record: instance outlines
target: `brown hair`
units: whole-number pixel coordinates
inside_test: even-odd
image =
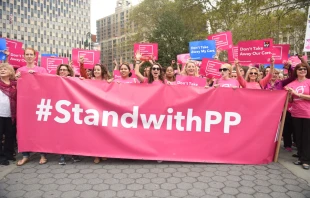
[[[94,73],[95,66],[99,66],[101,69],[101,75],[102,79],[107,80],[111,78],[111,77],[106,66],[101,64],[96,64],[92,70],[91,73],[93,78],[94,76],[95,78]]]
[[[299,65],[298,63],[294,69],[293,74],[293,78],[297,79],[295,78],[299,77],[297,75],[297,70],[302,67],[305,67],[307,70],[306,78],[310,79],[310,68],[307,64],[301,63],[299,63]]]
[[[151,66],[149,74],[147,78],[148,78],[148,83],[150,84],[154,82],[154,78],[152,73],[151,71],[154,65],[155,65],[159,66],[160,70],[159,79],[162,83],[165,83],[164,78],[164,73],[162,67],[159,63],[153,62],[155,63]]]
[[[128,63],[122,63],[119,68],[120,71],[122,69],[120,68],[124,65],[127,67],[130,73],[129,72],[129,77],[131,77],[132,76],[131,69]]]
[[[31,47],[27,47],[24,51],[24,56],[26,52],[26,50],[30,50],[33,51],[34,55],[36,55],[36,51],[32,48]]]
[[[74,77],[74,72],[71,66],[70,66],[66,64],[60,64],[57,68],[56,73],[59,77],[60,73],[60,68],[63,66],[67,67],[69,74],[68,76]]]

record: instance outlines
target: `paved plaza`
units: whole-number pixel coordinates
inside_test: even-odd
[[[21,167],[14,165],[0,167],[0,175],[3,174],[0,183],[0,197],[10,198],[17,197],[31,198],[38,197],[62,197],[66,198],[75,197],[102,197],[106,198],[111,197],[140,197],[144,198],[155,197],[162,197],[166,198],[179,197],[193,198],[196,197],[213,198],[217,197],[224,198],[287,198],[301,198],[310,197],[310,187],[305,179],[299,177],[279,163],[274,163],[267,165],[254,166],[250,165],[233,165],[167,162],[126,160],[120,159],[110,159],[99,164],[94,164],[91,158],[83,157],[81,162],[75,163],[71,162],[69,158],[65,166],[58,165],[59,156],[52,155],[48,155],[49,162],[44,165],[38,165],[39,155],[35,154],[27,164]],[[299,174],[304,175],[310,175],[310,171],[304,170],[300,167],[295,166]]]

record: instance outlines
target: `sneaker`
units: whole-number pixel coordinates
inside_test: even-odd
[[[61,157],[59,163],[59,165],[66,165],[66,162],[64,157]]]
[[[81,161],[79,157],[80,156],[72,156],[73,163],[74,162],[80,162]]]
[[[289,152],[292,152],[292,148],[290,147],[286,147],[285,150]]]

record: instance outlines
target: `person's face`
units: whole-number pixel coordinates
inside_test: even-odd
[[[244,76],[245,73],[243,69],[241,67],[240,70],[239,70],[241,74],[241,76]]]
[[[195,71],[196,67],[194,64],[195,63],[189,63],[186,68],[186,72],[188,76],[194,76],[195,75]]]
[[[91,73],[93,72],[89,69],[87,69],[86,72],[87,72],[87,76],[90,77],[93,75]]]
[[[231,74],[231,78],[236,79],[237,79],[237,75],[236,72],[234,72]]]
[[[258,78],[261,79],[262,79],[263,76],[263,72],[259,72]]]
[[[63,77],[67,77],[69,74],[68,68],[65,66],[61,66],[59,70],[59,76]]]
[[[120,68],[120,73],[123,78],[129,77],[129,75],[130,71],[126,65],[122,65]]]
[[[158,78],[160,74],[161,70],[160,66],[158,65],[153,65],[152,67],[152,71],[151,72],[154,78]]]
[[[11,75],[11,74],[10,70],[6,67],[2,66],[4,67],[0,67],[0,77],[7,77]]]
[[[305,67],[301,67],[297,69],[297,76],[300,77],[306,77],[307,73],[307,68]]]
[[[172,67],[168,67],[166,70],[166,76],[171,78],[172,77],[174,76],[174,72]]]
[[[229,73],[230,73],[229,69],[226,67],[228,66],[222,65],[220,69],[219,70],[220,74],[221,72],[222,77],[229,77]]]
[[[101,77],[101,71],[102,73],[101,68],[100,66],[95,66],[94,69],[94,76],[98,78],[99,77]]]
[[[258,77],[258,73],[256,69],[251,69],[249,75],[250,80],[256,80]]]
[[[278,80],[279,78],[279,74],[281,74],[277,71],[275,71],[272,77],[272,80]]]
[[[150,67],[147,67],[145,70],[146,74],[147,78],[150,72]]]
[[[270,72],[270,68],[268,68],[265,70],[265,74],[268,75]]]
[[[35,59],[35,55],[33,50],[28,49],[25,51],[25,55],[24,56],[27,63],[33,63]]]

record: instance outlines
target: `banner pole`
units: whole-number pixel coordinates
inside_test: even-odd
[[[278,162],[279,152],[281,144],[281,142],[284,126],[287,110],[288,102],[289,98],[289,94],[287,94],[285,103],[284,108],[282,113],[282,117],[280,129],[278,139],[277,145],[274,157],[274,162]]]

